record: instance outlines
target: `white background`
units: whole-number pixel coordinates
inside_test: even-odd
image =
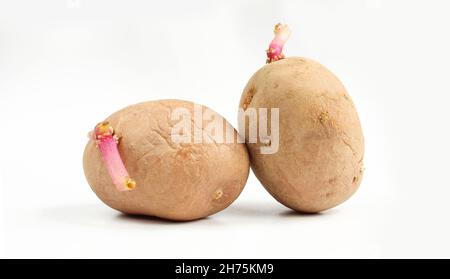
[[[118,257],[135,258],[237,257],[244,258],[450,257],[450,240],[449,125],[450,5],[448,1],[203,1],[20,0],[10,1],[0,0],[0,256],[50,258]],[[237,201],[228,209],[203,220],[185,223],[168,222],[159,219],[127,217],[103,205],[91,191],[84,177],[81,160],[87,133],[99,121],[120,108],[141,101],[168,98],[186,99],[210,106],[235,125],[238,102],[243,88],[250,77],[265,61],[265,50],[272,37],[273,24],[286,21],[294,31],[285,49],[286,54],[313,58],[330,68],[345,84],[358,109],[366,138],[365,173],[360,190],[342,206],[317,215],[296,214],[276,202],[251,174],[245,189]]]

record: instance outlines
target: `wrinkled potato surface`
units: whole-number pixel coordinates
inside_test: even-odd
[[[136,188],[126,192],[120,192],[114,187],[95,142],[90,140],[85,149],[83,162],[85,174],[89,184],[97,196],[106,204],[115,209],[128,214],[150,215],[173,220],[191,220],[205,217],[225,209],[236,199],[241,192],[246,182],[249,171],[249,160],[247,151],[244,144],[235,143],[174,143],[171,138],[172,127],[180,121],[171,120],[171,113],[174,109],[185,108],[193,115],[194,103],[178,100],[163,100],[141,103],[127,107],[111,115],[105,120],[111,123],[120,139],[118,149],[124,163],[130,175],[136,182]],[[237,132],[231,127],[235,137]],[[224,120],[225,125],[232,126]],[[191,128],[193,134],[195,129]],[[206,137],[211,136],[206,133]]]
[[[297,57],[291,57],[264,66],[252,76],[245,88],[239,106],[244,109],[252,108],[279,108],[279,150],[274,154],[260,154],[261,143],[247,143],[253,171],[264,186],[273,197],[288,207],[301,212],[319,212],[333,207],[347,200],[359,187],[363,172],[364,141],[359,118],[351,98],[338,78],[326,68],[313,60]]]

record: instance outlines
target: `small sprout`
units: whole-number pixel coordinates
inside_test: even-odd
[[[215,195],[214,199],[216,200],[220,199],[223,195],[223,191],[219,189],[219,191],[218,189],[215,193]]]
[[[326,112],[321,112],[318,117],[319,121],[323,124],[327,121],[329,120],[329,115],[328,111],[324,111]]]
[[[279,23],[275,25],[274,32],[275,36],[274,38],[271,42],[269,46],[269,49],[266,51],[267,57],[266,63],[269,63],[277,61],[285,58],[284,54],[282,53],[284,45],[289,38],[291,33],[291,31],[289,27],[285,24],[283,24]]]
[[[111,126],[109,122],[102,122],[97,124],[93,132],[90,133],[92,139],[96,141],[97,145],[107,169],[113,183],[119,191],[128,191],[134,189],[136,186],[136,182],[130,178],[121,158],[117,147],[119,143],[119,138],[115,134],[113,127]]]

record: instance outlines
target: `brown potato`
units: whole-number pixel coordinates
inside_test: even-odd
[[[363,172],[364,141],[359,119],[353,103],[346,90],[336,76],[323,66],[313,60],[297,57],[290,57],[264,66],[252,76],[245,88],[239,106],[244,109],[253,108],[279,108],[279,145],[278,152],[271,154],[261,154],[260,149],[262,143],[249,143],[246,135],[247,145],[250,155],[252,168],[258,179],[275,199],[292,209],[303,212],[319,212],[333,207],[348,199],[359,187]]]
[[[178,100],[163,100],[141,103],[127,107],[113,114],[106,119],[114,128],[116,134],[120,139],[118,147],[120,155],[129,174],[136,181],[136,187],[130,191],[118,191],[113,184],[95,141],[90,139],[85,149],[83,162],[85,175],[91,188],[102,201],[109,206],[124,213],[155,216],[175,220],[191,220],[205,217],[225,209],[239,196],[246,182],[249,171],[249,160],[247,151],[244,144],[235,143],[222,143],[215,141],[211,143],[175,143],[171,137],[172,127],[178,122],[171,119],[171,114],[174,109],[185,108],[194,116],[194,103]],[[235,139],[237,134],[228,122],[222,118],[225,127],[229,128]],[[206,137],[212,138],[203,128]],[[208,122],[203,120],[204,126]]]

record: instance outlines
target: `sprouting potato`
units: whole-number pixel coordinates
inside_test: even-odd
[[[96,126],[85,149],[83,162],[85,174],[91,188],[104,203],[115,209],[128,214],[149,215],[174,220],[191,220],[205,217],[225,209],[239,196],[246,182],[249,171],[249,159],[245,145],[237,142],[237,133],[228,122],[219,116],[218,120],[223,121],[225,130],[230,131],[233,142],[219,141],[207,128],[208,120],[202,120],[199,125],[192,119],[188,119],[190,128],[185,136],[192,141],[173,141],[174,127],[180,124],[180,115],[174,118],[174,111],[188,112],[193,119],[195,104],[190,102],[178,100],[161,100],[142,103],[127,107],[115,113]],[[204,142],[194,142],[195,133],[199,133]]]
[[[257,177],[272,196],[281,203],[297,211],[313,213],[331,208],[345,201],[359,188],[363,172],[364,140],[359,118],[353,102],[342,84],[337,77],[322,65],[310,59],[298,57],[285,58],[281,51],[290,33],[286,25],[276,25],[274,38],[267,52],[267,64],[255,73],[248,82],[241,97],[240,108],[244,110],[267,108],[279,108],[279,140],[277,150],[274,154],[263,154],[261,148],[268,144],[259,142],[255,143],[249,142],[247,133],[245,136],[251,160],[251,167]]]

